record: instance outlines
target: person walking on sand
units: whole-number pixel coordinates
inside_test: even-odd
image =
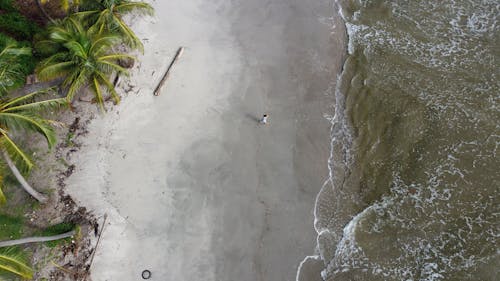
[[[260,119],[259,123],[262,124],[267,124],[268,120],[268,114],[264,114],[262,118]]]

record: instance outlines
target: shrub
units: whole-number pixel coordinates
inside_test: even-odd
[[[18,9],[13,5],[12,0],[0,0],[0,32],[3,32],[19,40],[26,40],[31,41],[33,36],[40,31],[40,27],[33,22],[28,19],[20,13]]]
[[[10,13],[5,13],[0,16],[0,30],[1,30],[15,38],[21,40],[27,40],[25,39],[31,40],[34,34],[39,31],[39,27],[34,24],[30,22],[23,16],[17,12],[12,12]]]
[[[2,10],[6,12],[16,12],[16,10],[13,6],[12,4],[12,0],[0,0],[0,10]]]

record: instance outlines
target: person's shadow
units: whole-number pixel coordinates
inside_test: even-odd
[[[245,114],[246,117],[254,122],[258,123],[260,122],[260,118],[256,117],[255,115],[248,113]]]

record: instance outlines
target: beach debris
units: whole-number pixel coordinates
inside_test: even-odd
[[[146,269],[147,270],[143,270],[141,274],[142,278],[145,279],[150,279],[152,275],[151,272],[152,271],[150,271]]]
[[[25,84],[29,85],[34,84],[39,82],[36,76],[37,75],[31,74],[26,77],[26,82]]]
[[[121,75],[117,74],[116,75],[113,82],[113,86],[116,87],[120,80],[120,76]]]
[[[171,62],[162,78],[159,83],[155,89],[153,93],[156,96],[160,95],[159,94],[160,89],[163,85],[167,79],[169,75],[169,73],[172,67],[175,63],[181,56],[184,50],[184,47],[180,47],[177,51],[176,54]]]
[[[133,68],[135,64],[135,60],[132,58],[128,58],[128,57],[126,58],[122,58],[118,59],[118,62],[119,66],[129,69]]]
[[[90,262],[87,268],[87,272],[89,272],[93,262],[95,255],[96,252],[99,245],[100,241],[105,225],[107,218],[107,214],[108,213],[104,214],[104,217],[101,229],[99,233],[99,235],[91,257]]]

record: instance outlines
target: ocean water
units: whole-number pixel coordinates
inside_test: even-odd
[[[330,177],[318,195],[315,210],[315,227],[318,233],[318,257],[324,264],[321,274],[323,280],[426,280],[500,280],[500,160],[499,156],[500,130],[500,34],[499,30],[500,4],[499,0],[457,0],[451,1],[385,0],[339,0],[337,4],[348,31],[348,56],[336,90],[336,112],[332,119]]]

